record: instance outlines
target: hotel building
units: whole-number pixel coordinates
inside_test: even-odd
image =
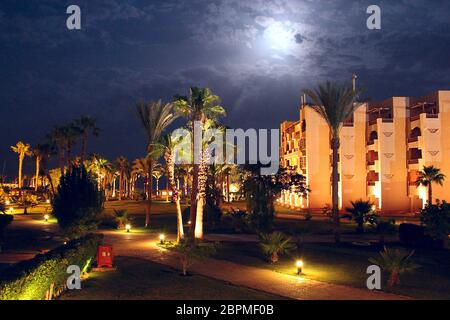
[[[419,171],[425,166],[433,165],[438,168],[447,176],[450,184],[450,91],[439,91],[424,97],[395,97],[379,102],[362,104],[344,124],[340,134],[341,143],[339,155],[339,204],[341,209],[351,206],[349,202],[361,199],[372,201],[380,212],[396,214],[414,212],[422,208],[427,201],[427,190],[422,187],[417,188],[415,184]],[[280,164],[284,167],[289,167],[304,175],[311,191],[305,198],[286,191],[279,200],[284,205],[297,208],[321,209],[331,204],[331,160],[330,135],[327,123],[311,108],[303,104],[299,110],[299,121],[286,121],[281,124]],[[433,199],[450,200],[450,188],[444,182],[444,186],[433,185]]]

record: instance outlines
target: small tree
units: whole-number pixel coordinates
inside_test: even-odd
[[[441,186],[442,186],[445,179],[445,175],[441,173],[440,169],[433,166],[424,166],[422,171],[419,172],[419,176],[417,180],[416,181],[416,186],[418,187],[422,186],[427,188],[428,194],[428,204],[431,205],[433,204],[433,198],[432,187],[433,183],[435,183]]]
[[[177,253],[181,264],[183,277],[184,276],[188,275],[188,271],[191,266],[197,261],[202,260],[210,256],[216,252],[216,245],[209,243],[201,243],[188,241],[186,239],[175,244],[171,243],[165,243],[164,247]]]
[[[374,224],[376,220],[376,215],[372,209],[373,205],[370,201],[364,201],[361,199],[351,203],[353,207],[346,208],[346,211],[350,214],[345,216],[354,220],[357,225],[356,231],[359,233],[364,233],[364,224],[367,223]]]
[[[287,237],[281,232],[274,232],[270,234],[260,234],[260,246],[263,252],[268,258],[271,263],[275,263],[278,262],[280,256],[283,255],[288,254],[296,249],[295,244],[291,243],[291,238]]]
[[[391,287],[400,284],[400,275],[405,273],[412,272],[420,266],[412,262],[411,258],[415,251],[407,252],[401,249],[390,249],[384,246],[384,251],[379,252],[380,258],[370,258],[369,261],[374,264],[379,266],[385,272],[389,273],[389,277],[388,284]]]
[[[16,202],[19,206],[23,208],[24,210],[23,214],[26,215],[28,214],[28,209],[37,206],[38,204],[37,196],[24,193],[24,194],[18,196],[14,198],[14,202]]]
[[[434,205],[427,205],[421,212],[421,221],[426,229],[426,233],[434,239],[443,242],[447,240],[450,233],[450,204],[444,201],[443,203],[439,202]]]
[[[58,220],[59,225],[66,234],[71,237],[78,237],[88,231],[96,229],[98,225],[98,215],[103,211],[104,201],[104,195],[98,188],[96,181],[88,174],[84,166],[79,167],[73,166],[66,174],[62,176],[52,206],[54,215]]]
[[[255,229],[260,232],[268,232],[272,231],[274,215],[274,206],[276,198],[279,197],[283,190],[288,190],[303,196],[307,194],[308,190],[305,184],[305,177],[290,170],[282,169],[276,174],[271,176],[264,176],[260,174],[261,165],[250,165],[246,167],[247,175],[244,184],[244,189],[246,196],[246,204],[250,222]]]

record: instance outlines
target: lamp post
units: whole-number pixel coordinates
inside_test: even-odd
[[[129,233],[131,229],[131,224],[126,224],[125,228],[127,233]]]
[[[304,264],[302,260],[298,260],[296,261],[297,275],[301,275]]]
[[[159,236],[160,244],[164,244],[165,240],[165,234],[160,234]]]

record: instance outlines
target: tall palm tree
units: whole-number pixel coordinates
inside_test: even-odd
[[[191,162],[193,165],[193,175],[190,204],[190,218],[191,224],[189,232],[190,239],[193,240],[195,236],[195,231],[197,208],[197,200],[199,188],[199,171],[203,153],[200,149],[200,163],[195,163],[194,148],[194,142],[196,139],[196,133],[194,129],[195,125],[195,122],[200,122],[203,127],[208,119],[215,120],[220,116],[225,116],[225,109],[219,105],[220,98],[212,93],[210,89],[204,88],[191,87],[189,91],[189,96],[176,96],[174,104],[175,109],[178,114],[185,117],[189,123],[191,131]]]
[[[173,112],[173,105],[169,103],[163,105],[161,99],[155,102],[145,103],[138,103],[136,106],[136,111],[139,121],[147,136],[147,153],[152,154],[152,145],[156,143],[166,129],[177,117]],[[153,163],[154,159],[150,156],[148,165],[150,174],[149,189],[148,187],[149,195],[147,201],[145,226],[148,227],[150,223],[150,218],[152,203],[152,181]]]
[[[48,167],[48,163],[51,157],[55,155],[55,151],[54,146],[48,143],[44,143],[46,144],[38,144],[37,149],[39,150],[40,158],[40,169],[39,169],[47,179],[50,186],[51,195],[53,196],[55,192],[55,191],[52,179],[51,180],[50,172]]]
[[[11,146],[12,151],[18,154],[19,155],[19,159],[18,180],[18,186],[20,190],[22,187],[22,182],[23,162],[25,156],[30,156],[31,154],[30,148],[31,148],[29,144],[20,141],[18,142],[17,142],[15,146]]]
[[[340,236],[339,227],[340,223],[339,214],[339,175],[338,170],[340,139],[340,132],[345,120],[349,118],[360,105],[357,101],[360,92],[358,90],[339,85],[331,82],[319,85],[317,89],[310,90],[306,90],[305,94],[311,98],[314,104],[309,106],[319,114],[327,122],[330,132],[330,145],[332,149],[332,211],[334,223],[334,236],[337,244],[340,240]]]
[[[66,129],[62,126],[55,126],[52,130],[47,136],[48,139],[51,143],[53,147],[57,152],[58,156],[58,159],[61,175],[64,175],[65,171],[65,163],[66,141],[66,136],[65,131]]]
[[[418,187],[422,186],[427,188],[428,190],[428,205],[432,205],[433,201],[432,192],[432,184],[435,183],[442,186],[445,179],[445,175],[441,173],[440,169],[433,166],[424,166],[422,171],[419,172],[419,176],[416,181],[416,186]]]
[[[81,160],[84,161],[86,157],[87,151],[87,146],[88,142],[89,134],[92,133],[92,135],[96,137],[100,134],[100,130],[97,126],[95,118],[88,116],[81,116],[80,118],[75,120],[75,124],[78,129],[80,130],[82,139],[81,152]]]
[[[125,176],[126,170],[128,166],[128,161],[126,157],[120,156],[122,157],[117,158],[116,161],[117,168],[119,169],[119,194],[118,199],[121,200],[124,195],[124,186]]]
[[[170,189],[172,192],[172,198],[176,206],[177,216],[177,241],[180,242],[184,237],[183,223],[181,207],[180,198],[180,191],[177,185],[175,178],[175,149],[179,140],[170,135],[166,135],[161,138],[160,145],[155,147],[155,149],[160,148],[166,163],[167,173],[167,178]]]
[[[148,200],[149,195],[148,190],[148,184],[150,177],[150,157],[145,157],[147,158],[141,158],[134,161],[133,160],[132,169],[133,175],[142,177],[144,181],[144,192],[146,195]],[[154,166],[154,161],[152,165]]]
[[[50,146],[47,144],[38,144],[32,151],[32,155],[34,156],[35,160],[35,191],[37,191],[39,186],[40,166],[42,161],[44,157],[49,157],[50,153]]]

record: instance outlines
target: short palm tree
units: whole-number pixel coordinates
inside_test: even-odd
[[[139,121],[147,136],[147,154],[152,154],[152,146],[159,140],[163,133],[167,128],[177,117],[173,112],[173,105],[169,103],[163,104],[161,100],[148,103],[138,103],[136,106],[136,111]],[[152,202],[152,183],[153,163],[154,159],[150,156],[148,164],[149,170],[149,186],[148,190],[149,194],[147,201],[145,226],[148,227],[150,223],[150,218]]]
[[[176,113],[185,117],[189,122],[191,133],[191,163],[193,166],[193,176],[190,201],[190,221],[192,222],[190,227],[189,234],[191,241],[195,238],[197,208],[197,204],[199,181],[199,173],[201,158],[203,153],[200,149],[200,161],[195,161],[194,148],[194,142],[196,138],[195,134],[199,134],[194,131],[195,122],[199,122],[203,126],[208,119],[215,120],[219,117],[225,115],[225,109],[219,105],[220,98],[212,93],[210,89],[206,88],[191,87],[189,91],[189,96],[175,96],[174,106]]]
[[[31,154],[30,145],[21,141],[18,141],[15,146],[11,146],[11,150],[16,153],[18,154],[19,158],[18,181],[18,186],[20,190],[22,187],[23,160],[24,160],[25,156],[30,156]]]
[[[420,266],[412,262],[411,258],[415,251],[407,252],[401,249],[390,249],[385,246],[384,251],[379,252],[379,258],[370,258],[369,262],[379,266],[385,272],[389,273],[389,278],[388,285],[392,287],[400,283],[400,275],[405,273],[412,272]]]
[[[424,166],[422,171],[419,172],[419,176],[416,181],[416,186],[418,187],[422,186],[427,188],[428,190],[428,205],[432,205],[433,201],[432,192],[432,184],[435,183],[442,186],[445,179],[445,175],[441,173],[441,170],[433,166]]]
[[[317,89],[311,90],[306,90],[304,93],[312,99],[313,105],[309,106],[319,114],[327,122],[330,132],[330,143],[332,150],[332,212],[334,224],[334,234],[336,243],[340,241],[340,236],[339,227],[340,223],[339,214],[339,174],[338,170],[340,139],[340,132],[343,125],[344,121],[348,119],[360,105],[357,101],[360,92],[357,90],[329,82],[319,85]]]
[[[346,208],[346,210],[350,215],[348,216],[355,221],[357,225],[357,233],[364,233],[364,224],[369,223],[374,224],[376,221],[376,215],[373,210],[373,203],[361,199],[351,203],[353,207]]]
[[[281,232],[274,232],[269,234],[260,234],[260,246],[264,254],[267,256],[271,263],[276,263],[281,255],[288,254],[296,249],[295,244],[291,243],[291,238],[287,237]]]

